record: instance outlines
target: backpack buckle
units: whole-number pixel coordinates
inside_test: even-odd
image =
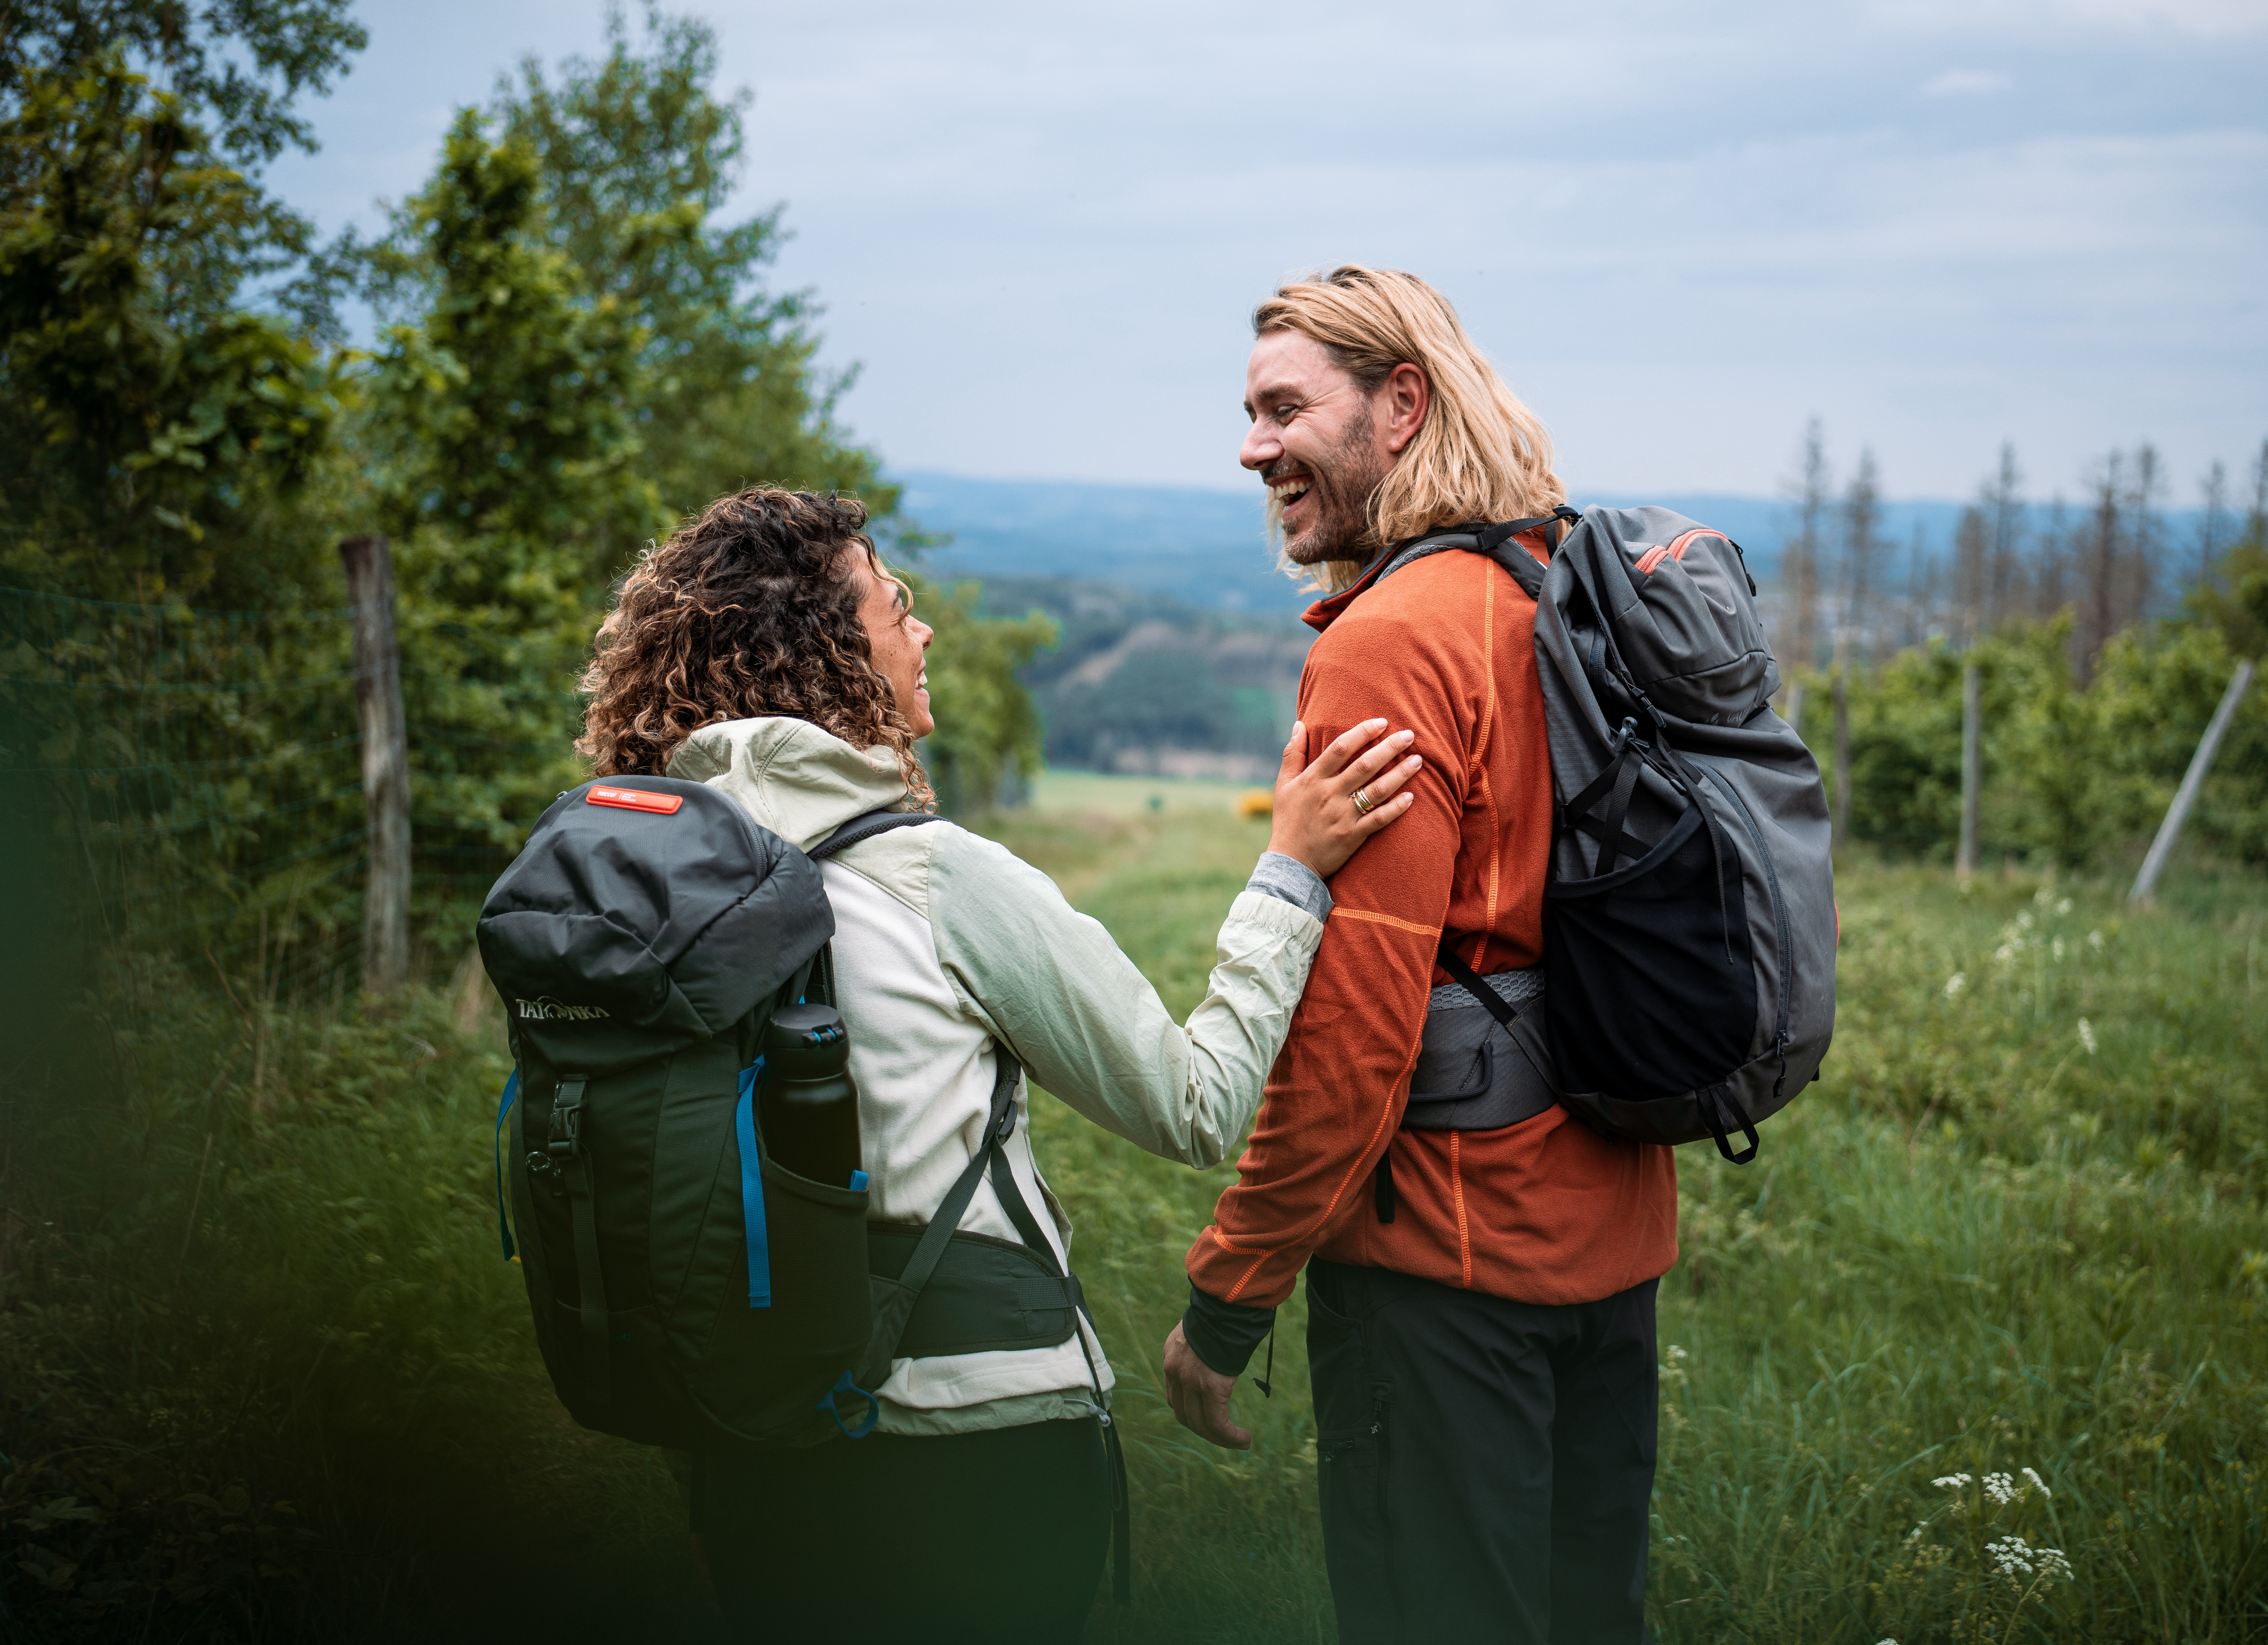
[[[563,1082],[554,1100],[547,1152],[556,1158],[573,1159],[580,1153],[579,1125],[583,1105],[585,1081],[579,1078]]]

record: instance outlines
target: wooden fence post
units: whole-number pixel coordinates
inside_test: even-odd
[[[2142,865],[2129,895],[2130,903],[2148,903],[2222,740],[2253,677],[2256,666],[2251,660],[2241,660],[2205,733]]]
[[[401,987],[408,978],[410,877],[410,819],[405,719],[402,706],[389,542],[382,535],[348,537],[339,544],[353,609],[354,662],[369,840],[362,985],[367,994],[384,994]]]
[[[1965,880],[1975,875],[1977,857],[1981,780],[1981,673],[1974,656],[1965,661],[1962,675],[1962,708],[1961,770],[1961,805],[1955,867],[1957,878]]]

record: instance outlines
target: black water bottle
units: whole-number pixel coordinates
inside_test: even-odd
[[[836,1007],[814,1003],[787,1007],[772,1015],[764,1037],[765,1071],[761,1088],[760,1118],[768,1154],[783,1168],[810,1180],[836,1187],[850,1187],[861,1163],[858,1093],[849,1070],[847,1031]]]

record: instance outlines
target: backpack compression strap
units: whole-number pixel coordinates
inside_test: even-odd
[[[603,1411],[612,1405],[608,1317],[595,1224],[595,1211],[588,1159],[581,1144],[580,1129],[585,1079],[578,1073],[562,1077],[555,1095],[548,1152],[565,1177],[571,1203],[573,1236],[579,1288],[579,1323],[586,1391],[597,1408]]]

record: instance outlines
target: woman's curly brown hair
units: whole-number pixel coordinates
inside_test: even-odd
[[[669,759],[695,730],[718,722],[763,716],[799,717],[861,749],[884,744],[895,750],[915,804],[933,809],[935,795],[915,754],[915,737],[885,678],[873,666],[850,570],[852,551],[875,555],[864,505],[854,498],[764,487],[721,498],[640,559],[618,592],[582,683],[591,700],[577,749],[593,762],[594,777],[663,773]]]

